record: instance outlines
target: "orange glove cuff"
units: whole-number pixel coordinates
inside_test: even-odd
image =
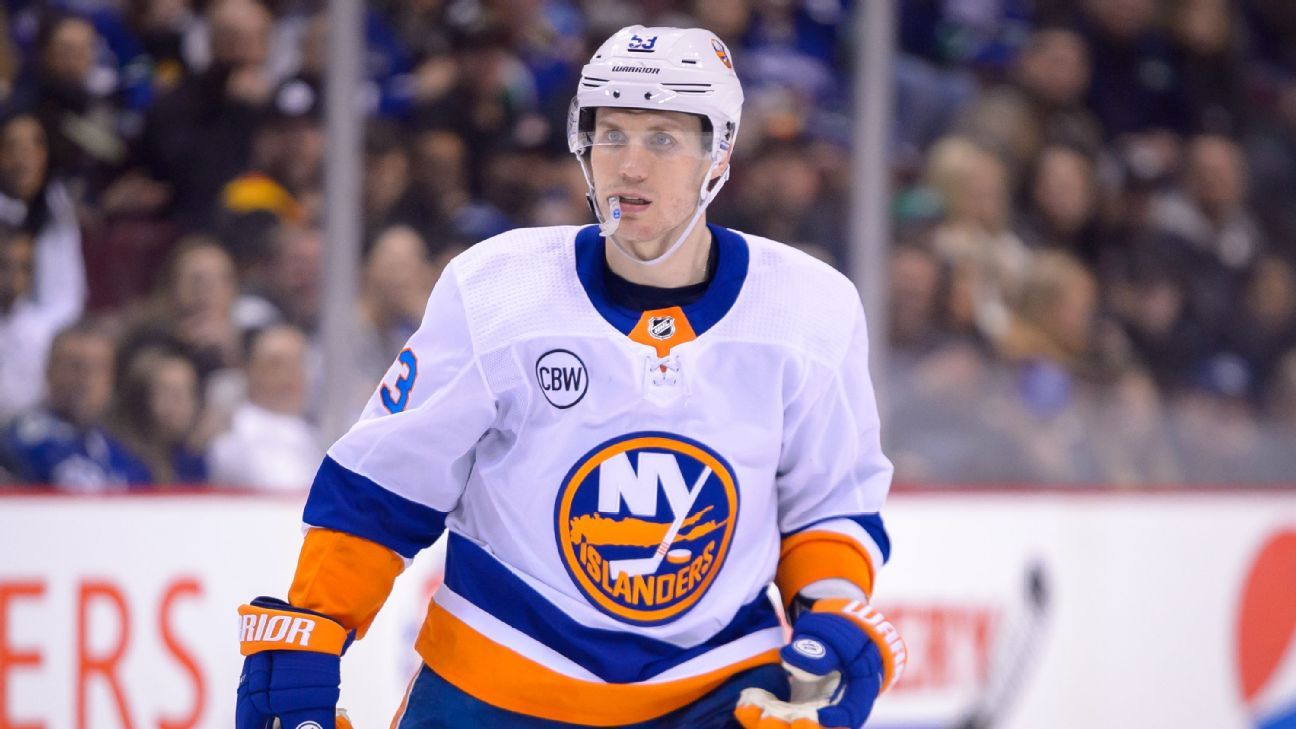
[[[849,619],[868,635],[879,649],[884,666],[883,692],[900,679],[907,661],[907,648],[898,631],[883,615],[868,603],[863,601],[833,598],[816,601],[811,612],[835,614]]]
[[[347,643],[348,631],[340,624],[328,618],[301,611],[278,610],[246,604],[239,607],[240,623],[240,652],[244,657],[268,650],[308,651],[340,655]]]

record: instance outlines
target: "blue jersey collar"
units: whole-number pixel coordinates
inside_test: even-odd
[[[737,232],[708,223],[713,245],[720,245],[718,266],[710,285],[700,299],[682,308],[695,333],[700,335],[720,321],[735,303],[748,271],[750,255],[746,241]],[[604,281],[604,272],[606,267],[605,244],[597,225],[589,225],[578,231],[575,240],[575,260],[578,277],[590,301],[603,318],[627,336],[638,324],[643,312],[618,305],[610,299]]]

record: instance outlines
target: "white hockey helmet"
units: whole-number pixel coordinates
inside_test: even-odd
[[[727,47],[712,33],[703,29],[651,28],[636,25],[623,28],[605,41],[582,71],[578,89],[572,103],[568,121],[569,150],[577,155],[583,152],[580,143],[581,132],[590,132],[593,122],[593,108],[614,107],[683,112],[703,116],[708,122],[712,138],[710,152],[713,162],[731,148],[737,134],[744,96]]]
[[[589,142],[593,128],[595,108],[610,107],[680,112],[698,115],[706,119],[711,166],[702,182],[695,221],[729,177],[729,167],[713,182],[710,175],[736,141],[744,95],[728,49],[713,33],[699,28],[685,29],[634,25],[622,29],[605,41],[581,72],[578,89],[569,109],[567,128],[569,149],[579,160],[587,181],[591,206],[606,236],[614,233],[620,212],[614,207],[611,220],[606,220],[595,203],[593,181],[588,165]],[[665,258],[679,246],[673,247],[655,261]]]

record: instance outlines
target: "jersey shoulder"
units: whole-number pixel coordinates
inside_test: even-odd
[[[513,229],[479,242],[454,258],[452,263],[461,281],[473,280],[477,283],[489,284],[494,281],[501,281],[509,275],[524,276],[547,263],[557,263],[564,258],[562,254],[569,248],[575,235],[581,228],[577,226],[550,226]]]
[[[453,276],[474,341],[480,352],[493,350],[518,339],[556,333],[574,334],[589,327],[590,305],[577,276],[575,265],[574,241],[579,225],[515,229],[482,241],[454,258],[443,275]]]
[[[734,324],[741,328],[745,337],[763,336],[801,350],[807,356],[834,363],[844,357],[863,315],[858,289],[848,278],[825,262],[791,246],[764,237],[741,233],[749,246],[749,267],[742,294],[733,312]]]

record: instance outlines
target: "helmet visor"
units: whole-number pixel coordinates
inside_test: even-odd
[[[671,125],[654,126],[650,124],[641,128],[629,129],[599,123],[591,130],[578,132],[573,139],[574,150],[578,153],[590,152],[593,156],[616,156],[637,152],[645,152],[661,159],[687,158],[700,160],[710,158],[710,132],[683,130]]]

